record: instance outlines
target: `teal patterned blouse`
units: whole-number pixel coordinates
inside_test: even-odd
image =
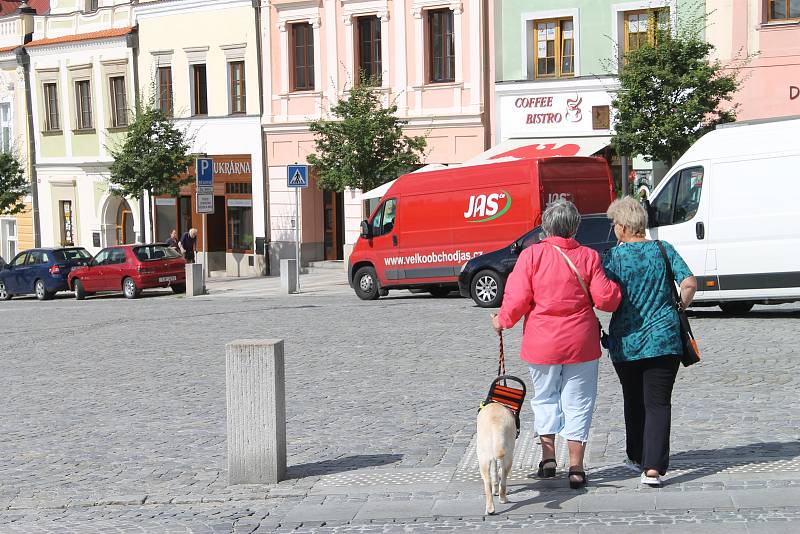
[[[621,304],[612,316],[609,333],[609,352],[613,362],[623,362],[668,355],[677,355],[682,352],[678,316],[672,304],[670,289],[666,282],[665,265],[657,244],[653,241],[622,243],[609,250],[604,259],[604,267],[607,277],[620,285],[622,292]],[[676,282],[680,283],[692,274],[685,262],[669,243],[662,241],[670,261]]]

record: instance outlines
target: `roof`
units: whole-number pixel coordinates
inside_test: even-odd
[[[14,14],[21,4],[21,0],[0,0],[0,16],[5,16]],[[47,13],[49,10],[49,0],[28,0],[28,6],[33,9],[34,9],[37,15],[41,15]]]
[[[92,40],[99,39],[105,39],[123,36],[132,33],[135,29],[132,27],[125,27],[80,34],[67,35],[54,38],[48,38],[32,41],[25,46],[28,47],[33,47],[57,44]]]
[[[0,47],[0,53],[4,53],[13,51],[18,48],[22,46],[20,43],[19,45],[15,45],[4,47]]]

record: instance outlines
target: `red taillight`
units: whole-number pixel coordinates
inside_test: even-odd
[[[49,272],[52,276],[60,275],[61,271],[61,267],[58,265],[54,265],[50,267]]]

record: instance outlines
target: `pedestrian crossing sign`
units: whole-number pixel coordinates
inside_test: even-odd
[[[287,184],[289,188],[304,188],[308,187],[308,165],[287,165]]]

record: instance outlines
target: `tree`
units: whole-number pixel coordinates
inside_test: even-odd
[[[0,154],[0,215],[13,215],[24,211],[26,207],[23,199],[30,193],[30,186],[24,175],[23,167],[14,155],[4,152]]]
[[[645,45],[626,54],[619,75],[620,88],[612,103],[616,111],[614,145],[618,154],[631,156],[642,155],[649,161],[654,159],[672,163],[678,158],[698,139],[717,124],[735,121],[736,105],[723,110],[721,103],[732,99],[740,84],[738,72],[708,58],[714,47],[701,39],[699,31],[688,28],[675,34],[667,30],[658,30],[656,45]]]
[[[192,178],[178,179],[180,173],[185,173],[194,158],[190,153],[190,140],[187,136],[186,132],[176,127],[172,118],[157,107],[151,99],[145,104],[137,107],[134,119],[127,128],[127,134],[120,146],[110,148],[114,161],[110,168],[111,193],[118,196],[131,197],[141,202],[146,191],[150,199],[157,195],[177,195],[181,187],[190,182]],[[152,208],[149,212],[151,240],[153,240]]]
[[[308,161],[318,173],[318,186],[322,189],[341,191],[348,187],[360,189],[364,191],[370,190],[394,178],[399,174],[419,163],[426,144],[424,136],[410,137],[403,134],[402,128],[407,122],[394,117],[398,106],[392,105],[387,108],[382,106],[374,84],[364,79],[360,84],[352,88],[348,99],[339,101],[331,110],[335,120],[321,120],[310,123],[309,129],[315,134],[315,153],[308,156]]]

